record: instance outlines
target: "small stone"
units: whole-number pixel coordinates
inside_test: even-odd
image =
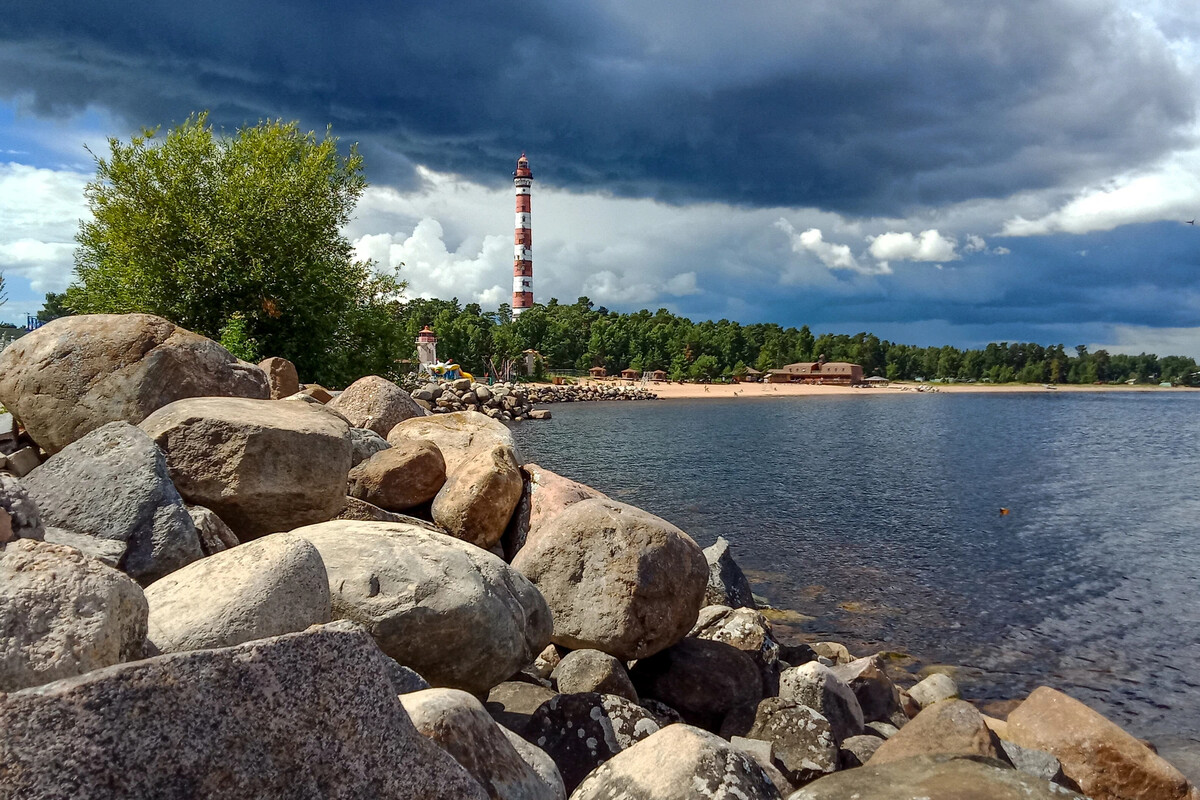
[[[941,673],[935,673],[930,675],[910,689],[908,693],[921,709],[943,700],[959,698],[959,689],[951,677]]]
[[[26,446],[7,456],[6,469],[19,478],[24,477],[38,467],[41,463],[36,451],[31,447]]]
[[[637,704],[638,696],[623,664],[612,656],[595,650],[583,649],[568,653],[554,669],[551,675],[561,693],[572,693],[595,692],[620,696]]]

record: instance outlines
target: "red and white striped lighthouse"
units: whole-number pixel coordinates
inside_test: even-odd
[[[514,239],[514,270],[512,311],[513,317],[517,316],[533,305],[533,275],[532,252],[531,211],[531,189],[533,178],[524,152],[518,160],[513,176],[516,198],[515,232]]]

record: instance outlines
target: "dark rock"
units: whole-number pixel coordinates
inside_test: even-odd
[[[740,705],[757,702],[762,696],[762,684],[758,669],[753,660],[740,650],[726,643],[692,638],[688,638],[656,655],[638,660],[631,671],[630,676],[640,696],[661,700],[675,709],[691,724],[717,731],[727,712]]]
[[[885,741],[879,737],[868,735],[859,735],[846,738],[841,743],[839,754],[839,768],[844,769],[855,768],[865,764]]]
[[[532,716],[545,702],[559,695],[550,688],[522,681],[505,681],[492,688],[487,697],[485,707],[497,722],[517,734],[525,736]]]
[[[400,664],[390,657],[384,655],[384,662],[385,670],[395,693],[400,695],[423,690],[431,688],[428,682],[412,669]]]
[[[188,512],[194,523],[204,555],[209,556],[238,546],[240,543],[233,531],[224,523],[216,513],[202,506],[187,506]]]
[[[879,721],[890,720],[893,714],[900,710],[899,691],[884,670],[883,662],[875,655],[832,667],[834,673],[853,690],[858,700],[866,721]]]
[[[583,649],[568,653],[553,670],[551,676],[559,692],[569,694],[591,692],[616,695],[637,703],[638,695],[623,664],[613,657],[596,650]]]
[[[709,575],[705,598],[705,605],[721,605],[737,608],[743,607],[756,608],[749,582],[731,555],[728,541],[722,537],[718,537],[717,541],[703,551],[709,567]]]
[[[792,784],[800,785],[838,769],[839,750],[828,721],[818,712],[797,702],[778,698],[766,698],[759,704],[754,724],[747,734],[748,738],[767,740],[773,744],[776,765]]]

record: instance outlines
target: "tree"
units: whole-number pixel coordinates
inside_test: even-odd
[[[39,321],[44,323],[65,316],[71,315],[74,312],[66,306],[66,293],[47,292],[46,294],[42,309],[38,312],[37,317]]]
[[[393,277],[376,274],[371,263],[354,260],[351,244],[341,232],[365,186],[361,158],[354,147],[342,156],[335,136],[301,132],[296,122],[266,121],[230,136],[215,133],[203,113],[162,135],[149,129],[126,143],[110,138],[108,158],[96,156],[97,175],[84,191],[92,214],[77,233],[76,281],[67,291],[66,304],[79,313],[147,312],[161,315],[187,328],[215,338],[241,313],[240,335],[258,343],[261,354],[287,356],[308,379],[338,384],[359,376],[362,367],[349,347],[376,335],[404,285]]]

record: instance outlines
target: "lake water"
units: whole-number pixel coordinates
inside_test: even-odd
[[[806,638],[843,640],[853,651],[898,650],[918,658],[911,670],[934,664],[955,665],[964,694],[974,700],[1018,699],[1043,682],[1063,688],[1184,761],[1200,747],[1200,393],[1065,393],[1057,394],[895,394],[849,397],[589,403],[552,405],[554,420],[515,427],[525,458],[669,519],[706,546],[723,534],[756,587],[772,604],[813,617],[789,628]]]

